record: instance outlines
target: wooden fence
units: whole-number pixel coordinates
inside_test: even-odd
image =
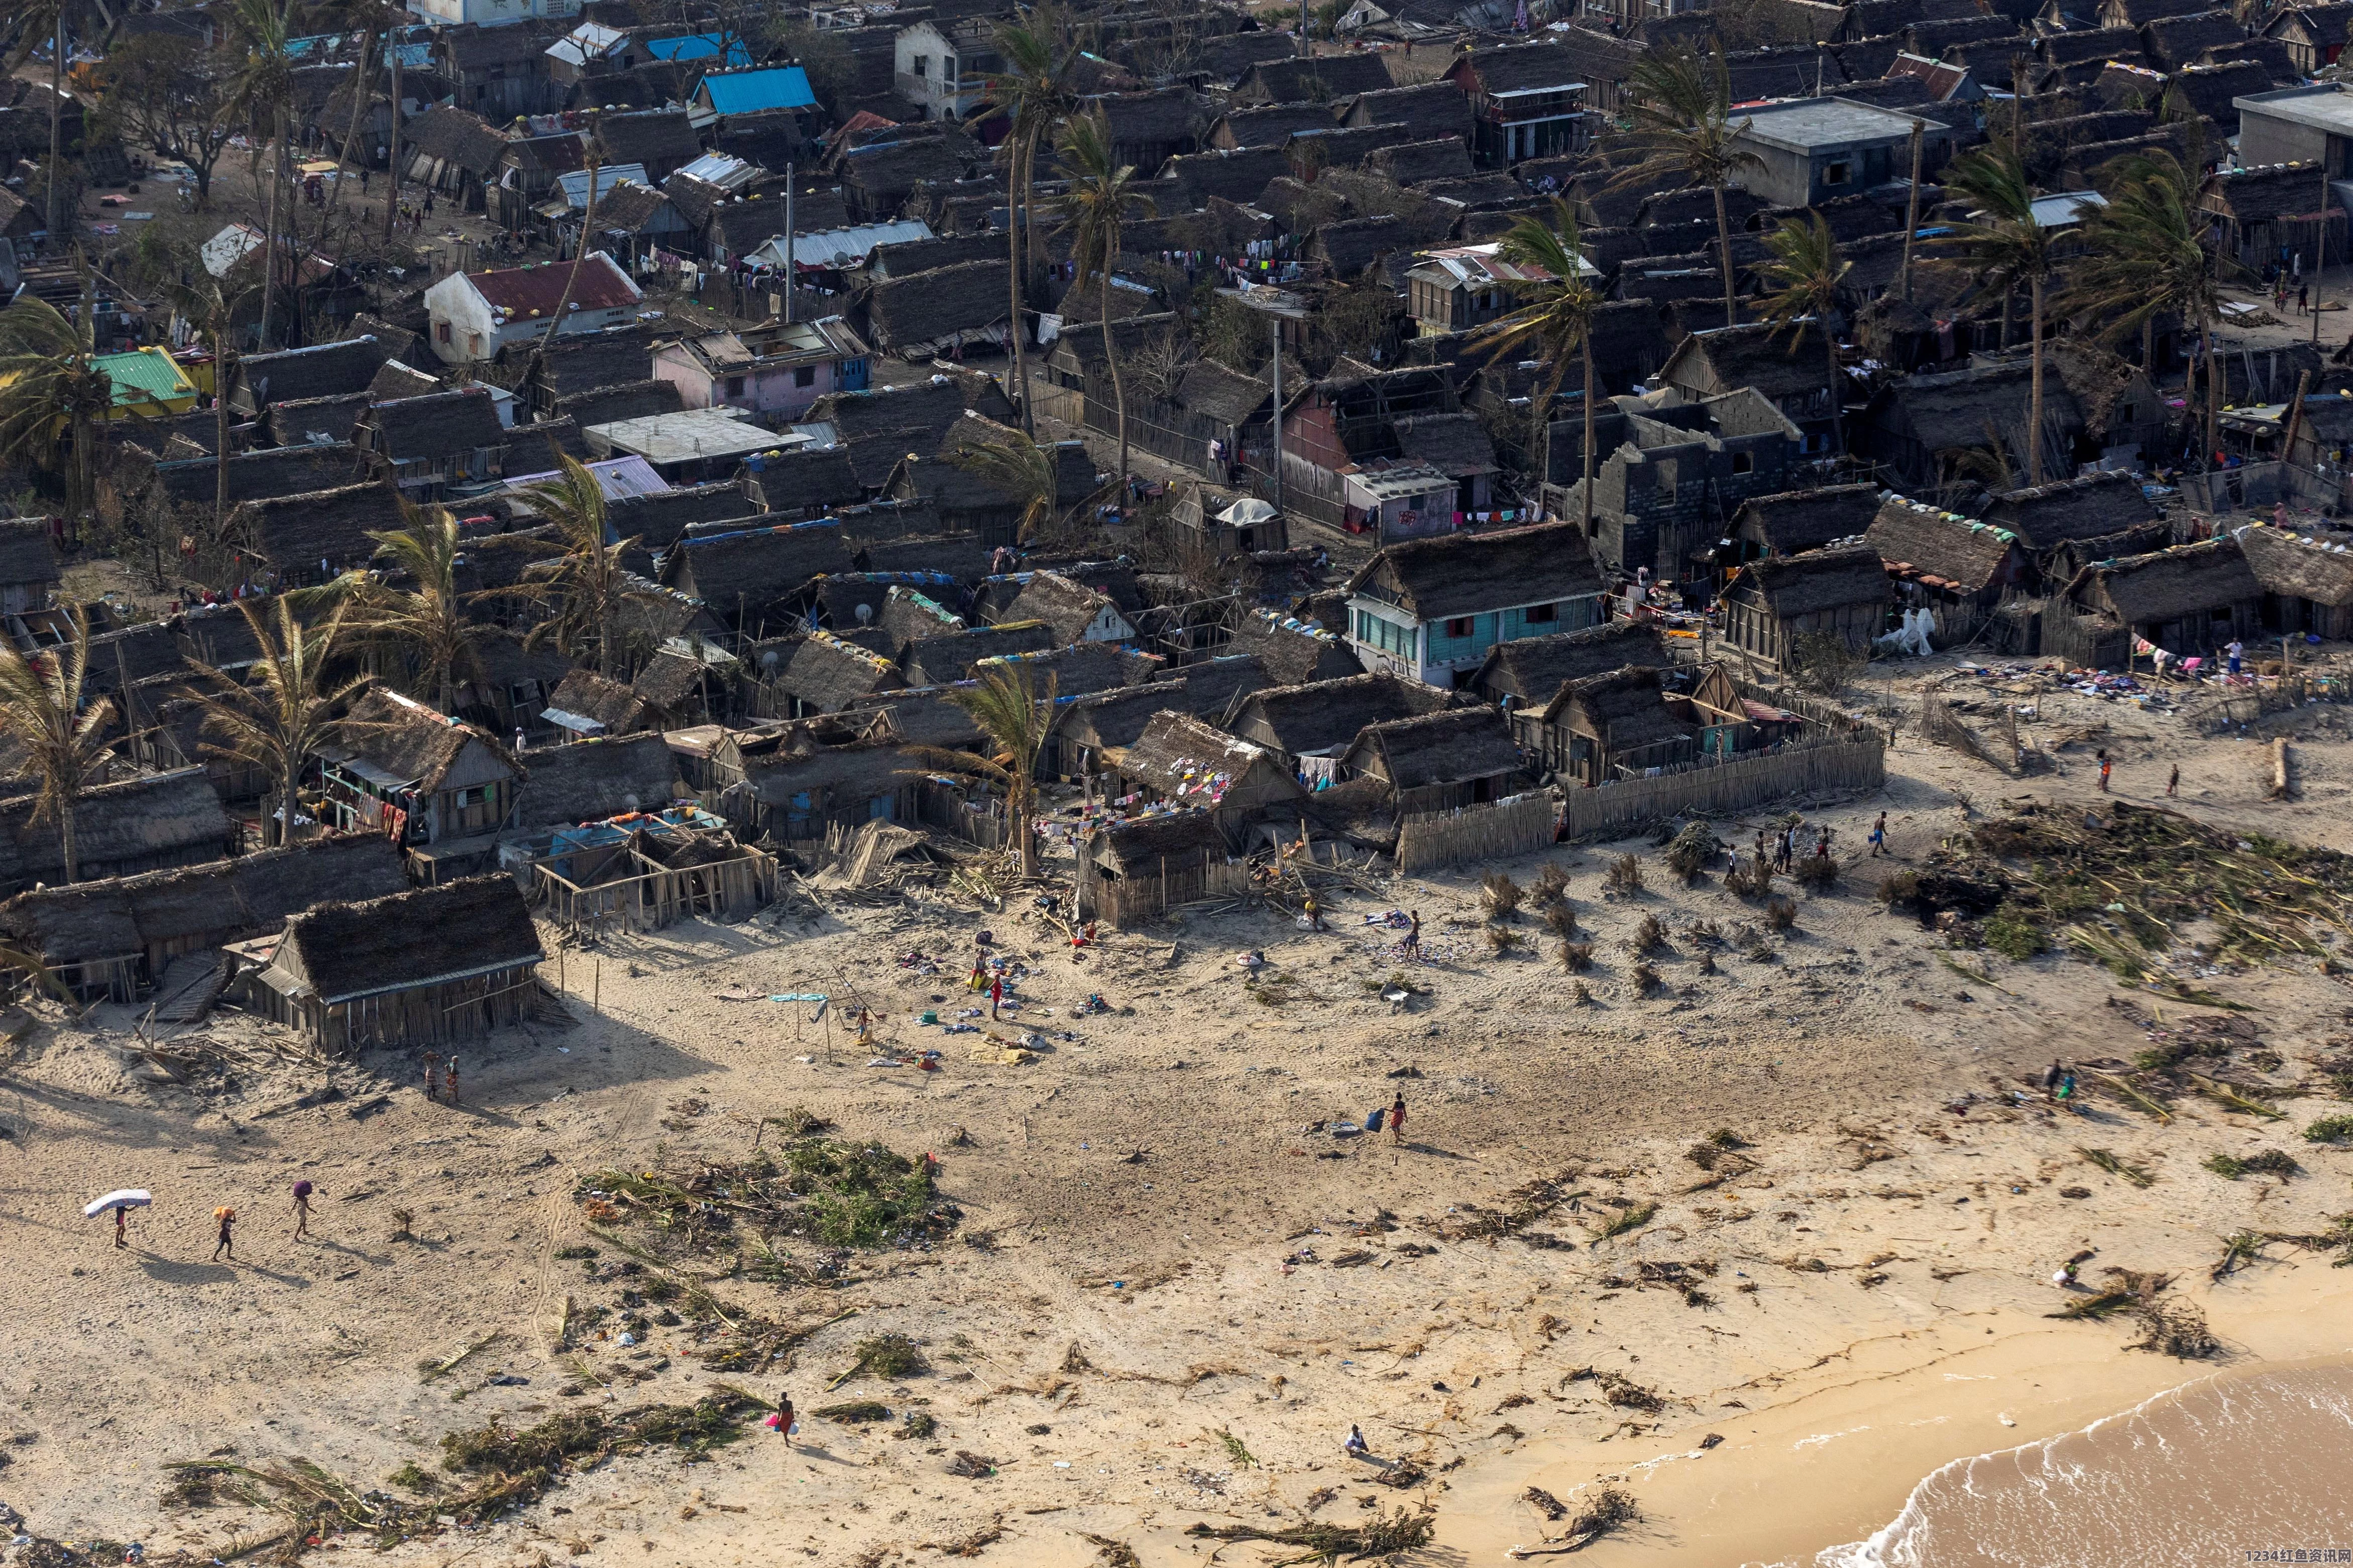
[[[2004,700],[1996,727],[1981,736],[1955,713],[1947,699],[1932,689],[1922,696],[1922,728],[1926,739],[1962,752],[2008,775],[2020,777],[2026,770],[2018,737],[2015,707]]]
[[[764,851],[746,847],[740,855],[720,861],[672,868],[630,851],[628,858],[640,868],[639,873],[582,888],[542,863],[534,867],[536,898],[543,903],[547,918],[565,930],[601,930],[618,922],[638,931],[653,930],[698,914],[716,914],[764,906],[776,899],[778,885],[776,861]]]
[[[1470,805],[1441,813],[1406,816],[1401,819],[1396,857],[1398,869],[1408,873],[1469,861],[1506,859],[1537,852],[1555,841],[1558,813],[1549,793],[1531,793],[1490,805]]]
[[[1078,881],[1078,913],[1080,920],[1099,920],[1127,930],[1174,907],[1198,900],[1242,893],[1249,886],[1249,864],[1206,848],[1174,858],[1162,857],[1152,873],[1113,878],[1082,854]]]
[[[1770,752],[1721,763],[1703,763],[1675,773],[1563,792],[1560,837],[1570,840],[1614,838],[1655,821],[1684,814],[1720,815],[1741,811],[1786,795],[1872,790],[1885,784],[1884,739],[1874,729],[1857,735],[1795,744]]]

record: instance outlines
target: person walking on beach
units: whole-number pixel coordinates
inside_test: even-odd
[[[114,1208],[115,1226],[115,1245],[118,1249],[127,1247],[127,1216],[130,1205],[119,1203]]]
[[[1407,1115],[1407,1103],[1400,1090],[1395,1095],[1388,1115],[1388,1129],[1391,1133],[1393,1145],[1401,1144],[1403,1129]]]
[[[1004,984],[1002,975],[992,978],[989,987],[990,1011],[992,1021],[997,1021],[1003,996]]]
[[[316,1189],[309,1179],[297,1181],[292,1189],[292,1200],[297,1221],[291,1238],[300,1241],[309,1239],[307,1227],[311,1217],[311,1200]]]
[[[2099,776],[2098,788],[2103,793],[2109,793],[2113,763],[2105,749],[2101,749],[2096,754],[2099,764]]]
[[[2056,1103],[2058,1086],[2063,1075],[2063,1064],[2055,1058],[2043,1077],[2043,1086],[2047,1100]]]
[[[218,1226],[216,1250],[212,1257],[213,1261],[219,1261],[225,1254],[230,1261],[234,1262],[233,1237],[233,1226],[237,1217],[235,1208],[225,1205],[216,1209],[215,1215]]]
[[[778,1400],[777,1412],[778,1421],[776,1429],[789,1448],[796,1418],[795,1408],[788,1392],[780,1392]]]
[[[2165,793],[2168,797],[2177,796],[2180,775],[2178,763],[2171,766]]]
[[[428,1051],[424,1054],[424,1094],[428,1102],[438,1100],[437,1084],[437,1067],[438,1060],[438,1053]]]
[[[1883,811],[1878,816],[1869,837],[1871,858],[1878,858],[1883,854],[1887,832],[1887,814]]]
[[[1818,828],[1818,835],[1812,856],[1817,859],[1827,859],[1830,856],[1831,831],[1828,825]]]
[[[454,1107],[459,1103],[459,1076],[458,1058],[453,1054],[446,1062],[445,1087],[447,1102]]]
[[[1409,927],[1403,944],[1404,955],[1409,959],[1419,959],[1421,921],[1419,912],[1415,910],[1409,913]]]

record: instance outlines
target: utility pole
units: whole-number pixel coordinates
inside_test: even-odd
[[[783,293],[782,318],[784,323],[788,326],[794,322],[794,291],[797,276],[797,260],[795,255],[795,207],[796,165],[788,162],[786,173],[786,225],[785,279]]]
[[[396,42],[390,51],[392,58],[388,185],[385,218],[384,237],[388,245],[393,236],[400,186],[402,115],[402,48]]]
[[[1274,316],[1271,327],[1273,346],[1272,374],[1272,400],[1273,504],[1279,513],[1282,509],[1282,428],[1283,411],[1282,363],[1282,317]]]
[[[2320,343],[2319,329],[2322,276],[2326,259],[2327,222],[2329,214],[2330,181],[2326,156],[2318,161],[2320,180],[2316,218],[2316,243],[2312,279],[2311,342],[2316,353]]]
[[[1910,141],[1910,178],[1900,289],[1901,297],[1907,305],[1912,300],[1913,257],[1918,221],[1925,121],[1916,119],[1912,122]]]

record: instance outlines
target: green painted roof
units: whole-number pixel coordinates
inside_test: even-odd
[[[113,405],[121,406],[195,397],[196,390],[164,350],[153,347],[94,357],[94,366],[107,374],[113,387]]]

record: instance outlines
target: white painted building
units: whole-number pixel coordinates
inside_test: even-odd
[[[490,360],[503,347],[546,332],[560,305],[565,313],[559,334],[592,331],[632,322],[642,304],[643,294],[606,252],[595,251],[579,263],[554,263],[451,275],[425,292],[433,350],[446,363],[461,363]],[[584,269],[566,300],[566,286],[575,265]]]
[[[491,26],[536,18],[574,16],[581,10],[579,0],[406,0],[408,12],[434,26],[480,25]]]

